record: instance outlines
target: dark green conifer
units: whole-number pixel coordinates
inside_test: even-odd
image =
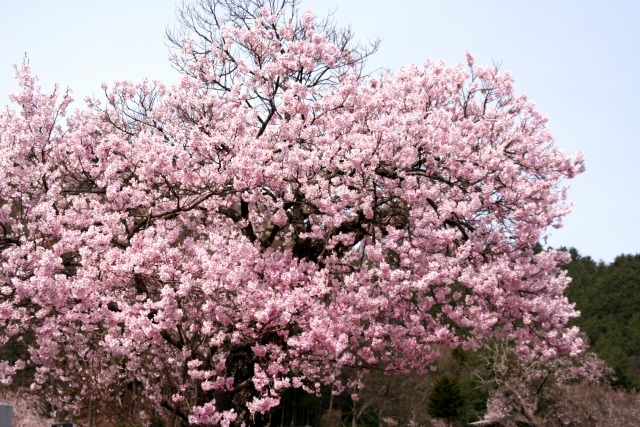
[[[450,426],[452,421],[458,419],[462,412],[464,404],[464,400],[461,389],[457,380],[447,375],[443,375],[436,380],[433,388],[429,396],[428,409],[429,414],[434,417],[447,420],[447,425]]]

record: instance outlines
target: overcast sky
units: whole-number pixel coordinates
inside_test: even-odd
[[[541,0],[537,1],[441,0],[437,1],[381,0],[303,0],[303,9],[311,8],[320,16],[335,9],[334,20],[341,25],[350,25],[360,40],[382,38],[381,50],[369,61],[370,69],[385,68],[396,70],[408,63],[422,63],[427,59],[442,59],[451,64],[463,61],[465,49],[471,51],[479,64],[495,62],[514,74],[517,91],[527,93],[548,118],[557,144],[570,154],[583,151],[587,162],[587,172],[573,181],[570,196],[575,205],[562,230],[552,230],[549,243],[554,246],[574,246],[583,254],[609,262],[620,253],[640,253],[640,152],[638,106],[640,100],[640,1]],[[0,106],[8,103],[7,95],[15,89],[12,65],[21,63],[25,55],[44,88],[49,89],[56,83],[71,88],[80,103],[85,96],[100,93],[100,83],[124,79],[137,81],[146,77],[171,82],[178,80],[167,59],[164,30],[175,22],[174,11],[180,0],[0,0]]]

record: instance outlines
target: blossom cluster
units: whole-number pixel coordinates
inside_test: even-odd
[[[551,356],[581,351],[581,340],[566,324],[577,313],[562,294],[569,280],[556,266],[567,257],[561,252],[534,250],[549,227],[558,227],[567,211],[564,182],[584,169],[581,157],[569,158],[554,146],[545,119],[525,96],[515,94],[511,75],[472,63],[449,67],[437,61],[401,69],[397,74],[363,78],[352,65],[350,53],[315,27],[312,15],[304,15],[299,32],[279,15],[263,11],[251,27],[223,27],[224,46],[190,64],[194,68],[173,88],[157,82],[121,82],[107,88],[105,101],[91,100],[88,110],[69,112],[70,94],[42,93],[27,66],[17,69],[21,91],[11,98],[16,107],[0,113],[0,346],[34,336],[24,361],[0,363],[0,378],[8,378],[25,365],[37,369],[31,389],[46,392],[59,407],[74,407],[82,396],[104,396],[104,403],[116,398],[122,384],[140,384],[149,403],[186,414],[193,423],[228,425],[274,408],[282,391],[293,386],[313,393],[329,383],[336,393],[360,383],[344,369],[427,370],[438,356],[437,345],[472,348],[495,336],[514,341],[523,353]],[[233,71],[233,79],[220,76],[220,69]]]

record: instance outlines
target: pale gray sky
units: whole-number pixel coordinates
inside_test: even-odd
[[[428,59],[443,59],[450,64],[464,61],[464,50],[470,50],[481,64],[496,62],[514,75],[518,92],[526,92],[548,118],[557,144],[570,154],[583,151],[588,171],[573,181],[569,198],[576,204],[561,230],[551,230],[550,245],[575,246],[582,254],[609,262],[619,253],[640,253],[640,148],[637,107],[640,97],[640,2],[631,0],[547,0],[531,1],[485,0],[397,0],[393,2],[378,0],[303,0],[303,9],[310,8],[320,15],[335,9],[335,21],[341,25],[350,25],[360,40],[382,38],[381,50],[370,61],[370,68],[387,68],[395,70],[410,62],[421,63]],[[15,89],[12,65],[21,63],[25,53],[44,88],[51,88],[55,82],[73,89],[76,99],[100,93],[100,83],[126,79],[136,81],[149,77],[171,82],[177,79],[167,60],[167,50],[163,35],[165,27],[174,23],[174,12],[179,0],[0,0],[0,106],[8,102],[7,94]]]

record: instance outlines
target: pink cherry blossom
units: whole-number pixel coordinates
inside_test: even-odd
[[[526,97],[515,92],[512,77],[493,68],[476,66],[468,53],[465,67],[432,62],[375,77],[359,74],[357,53],[322,28],[309,13],[292,22],[286,12],[264,9],[246,26],[224,23],[214,44],[203,56],[195,53],[197,41],[185,40],[175,57],[186,75],[172,88],[157,82],[119,82],[106,87],[106,101],[91,101],[88,109],[69,112],[69,94],[42,92],[27,66],[17,69],[20,89],[0,119],[0,327],[5,333],[0,345],[9,346],[27,336],[35,337],[24,360],[0,363],[0,378],[6,382],[25,366],[37,369],[32,389],[47,396],[57,407],[77,410],[95,395],[94,407],[115,403],[123,384],[140,384],[140,399],[162,410],[174,410],[192,424],[242,424],[278,405],[281,391],[296,386],[315,393],[323,384],[356,392],[361,381],[345,374],[375,367],[389,371],[428,370],[438,356],[437,345],[475,349],[491,337],[513,341],[521,352],[546,357],[580,352],[582,344],[576,331],[565,326],[577,313],[562,293],[570,280],[557,266],[567,255],[551,250],[536,253],[535,246],[567,213],[564,182],[584,170],[582,157],[570,158],[555,147],[544,118]]]

